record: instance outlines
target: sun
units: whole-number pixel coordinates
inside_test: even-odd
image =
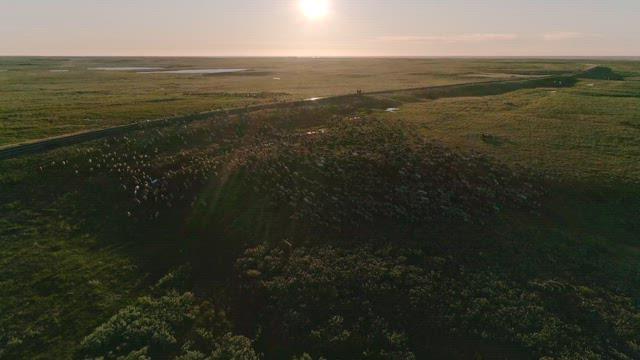
[[[329,0],[299,0],[299,6],[304,16],[311,20],[316,20],[321,19],[325,17],[329,14]]]

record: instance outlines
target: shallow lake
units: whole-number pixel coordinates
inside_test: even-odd
[[[248,70],[246,69],[222,68],[224,69],[195,69],[173,70],[156,71],[144,72],[140,73],[155,74],[216,74],[229,73],[242,72]]]

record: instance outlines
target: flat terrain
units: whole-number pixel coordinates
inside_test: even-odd
[[[518,165],[535,168],[551,175],[583,180],[592,179],[597,181],[616,180],[638,181],[640,174],[638,163],[640,155],[640,80],[612,81],[584,79],[575,86],[566,88],[544,88],[520,90],[499,96],[456,97],[404,103],[395,113],[382,113],[382,116],[416,123],[428,138],[464,148],[476,150]]]
[[[572,72],[583,68],[592,61],[578,62],[554,60],[503,60],[499,61],[435,59],[313,59],[307,58],[259,59],[250,58],[228,59],[186,58],[0,58],[0,146],[13,143],[86,130],[169,116],[190,114],[220,108],[235,107],[252,104],[354,93],[359,89],[366,91],[406,88],[532,76]],[[221,74],[139,74],[137,70],[114,71],[94,70],[100,68],[129,68],[134,67],[159,68],[165,70],[188,69],[248,69],[244,72]]]
[[[624,81],[582,78],[571,84],[505,88],[480,87],[440,94],[412,92],[360,97],[296,109],[280,109],[145,130],[0,163],[0,358],[86,358],[169,354],[176,355],[262,353],[266,359],[299,358],[407,358],[636,358],[640,356],[640,217],[640,62],[592,60],[204,59],[46,59],[0,59],[9,72],[0,73],[0,91],[26,95],[21,103],[0,99],[1,115],[19,116],[25,127],[18,131],[18,118],[9,117],[2,133],[6,143],[172,113],[212,108],[212,98],[183,95],[197,87],[216,93],[286,93],[282,99],[345,92],[485,80],[488,74],[540,75],[562,73],[600,63],[625,76]],[[250,68],[270,75],[180,76],[87,71],[88,67],[106,66],[215,67]],[[41,118],[58,101],[65,116],[50,124]],[[110,93],[76,97],[69,94],[92,86]],[[229,97],[227,104],[280,99]],[[50,74],[46,69],[67,66],[82,70]],[[82,125],[90,109],[102,120]],[[173,102],[143,102],[164,96],[180,98]],[[172,94],[153,93],[161,82]],[[286,79],[287,75],[309,76],[305,81]]]

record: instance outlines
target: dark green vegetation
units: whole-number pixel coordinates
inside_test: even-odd
[[[581,79],[570,87],[544,83],[542,88],[490,89],[451,94],[384,94],[295,109],[274,110],[146,130],[32,157],[0,162],[0,284],[4,294],[0,302],[0,358],[161,358],[160,353],[181,359],[328,358],[410,359],[415,358],[477,358],[634,359],[640,357],[640,252],[637,234],[640,230],[640,145],[636,127],[640,105],[638,74],[629,63],[613,69],[627,77],[626,81]],[[384,113],[387,107],[400,107],[397,113]]]
[[[624,76],[615,72],[612,68],[605,67],[599,66],[601,67],[595,67],[580,76],[581,78],[588,79],[611,80],[618,80],[616,81],[624,80]]]

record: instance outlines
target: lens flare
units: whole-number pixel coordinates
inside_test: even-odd
[[[300,0],[300,9],[304,16],[312,20],[316,20],[321,19],[327,16],[329,12],[329,0]]]

